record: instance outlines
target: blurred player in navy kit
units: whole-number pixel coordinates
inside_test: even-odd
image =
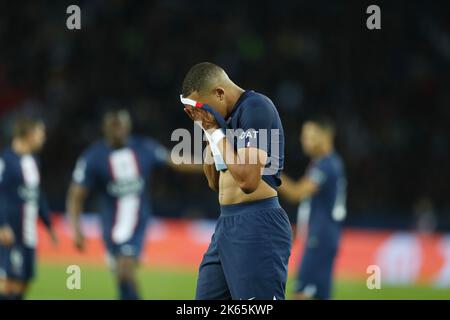
[[[280,194],[295,203],[300,202],[299,211],[299,221],[302,216],[308,216],[308,233],[306,239],[305,248],[296,283],[294,297],[296,299],[329,299],[331,295],[333,266],[338,249],[341,231],[341,224],[346,214],[346,178],[343,163],[340,157],[334,149],[335,127],[331,120],[324,117],[318,117],[305,122],[301,134],[301,142],[304,151],[312,160],[304,176],[296,182],[285,175],[281,176],[283,183],[280,189]]]
[[[42,149],[45,141],[45,126],[41,120],[31,117],[21,117],[14,122],[13,129],[13,137],[11,145],[0,154],[0,270],[2,279],[0,285],[0,299],[7,299],[14,300],[23,298],[34,275],[35,263],[35,250],[37,243],[37,218],[40,217],[48,229],[53,241],[56,242],[56,237],[52,229],[47,207],[40,188],[40,175],[38,163],[34,154]]]
[[[197,284],[196,299],[284,299],[287,276],[287,267],[291,246],[291,227],[286,213],[279,205],[277,194],[284,157],[284,134],[278,112],[270,99],[263,95],[250,90],[245,91],[232,82],[223,69],[213,63],[200,63],[190,69],[183,82],[181,101],[185,106],[185,111],[193,121],[200,123],[209,140],[209,147],[212,152],[209,156],[215,163],[205,161],[204,170],[210,187],[217,192],[221,211],[211,243],[201,262]],[[233,141],[224,137],[224,129],[235,129]],[[217,156],[221,157],[223,166],[219,165]]]
[[[72,224],[75,237],[75,244],[78,249],[83,250],[85,243],[79,220],[84,204],[89,192],[98,192],[102,197],[101,217],[104,243],[107,249],[110,266],[115,274],[119,289],[119,299],[134,300],[139,298],[135,271],[145,238],[147,223],[151,210],[148,188],[152,173],[156,168],[167,165],[176,170],[186,172],[201,172],[201,165],[192,165],[186,164],[176,165],[172,162],[167,150],[153,139],[135,136],[131,136],[131,119],[129,113],[125,110],[114,110],[105,114],[103,121],[103,131],[105,139],[91,145],[78,159],[73,175],[73,181],[69,189],[67,201],[67,208]]]

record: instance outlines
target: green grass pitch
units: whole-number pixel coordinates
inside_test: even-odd
[[[59,264],[41,263],[38,267],[37,276],[30,289],[27,299],[116,299],[115,287],[112,275],[106,267],[98,266],[81,266],[81,290],[69,290],[66,286],[67,275],[65,265]],[[139,277],[142,295],[144,299],[193,299],[195,290],[197,272],[140,267],[139,272]],[[450,289],[438,289],[425,286],[409,286],[401,287],[383,286],[378,290],[368,290],[364,281],[345,281],[341,280],[336,282],[334,292],[334,299],[450,299]],[[292,278],[288,283],[288,293],[292,285]]]

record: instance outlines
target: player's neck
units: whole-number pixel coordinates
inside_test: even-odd
[[[124,148],[126,147],[128,142],[128,138],[124,139],[125,140],[121,140],[109,139],[107,138],[106,140],[108,145],[113,149],[119,149]]]
[[[314,159],[317,159],[325,157],[333,153],[334,151],[334,147],[332,146],[325,146],[319,151],[321,152],[317,152],[317,153],[314,157]]]
[[[245,91],[245,90],[236,85],[237,84],[232,83],[230,90],[230,97],[228,102],[227,107],[225,118],[228,118],[240,98]]]
[[[127,143],[123,142],[108,141],[108,145],[113,149],[120,149],[125,147]]]
[[[16,154],[23,155],[32,153],[31,147],[26,142],[21,139],[15,138],[12,142],[12,149]]]

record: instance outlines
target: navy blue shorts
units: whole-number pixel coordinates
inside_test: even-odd
[[[306,247],[303,255],[294,289],[296,293],[302,293],[308,297],[315,299],[330,299],[331,297],[333,267],[337,251],[337,247],[331,246],[319,246],[315,247]]]
[[[0,273],[6,278],[18,280],[26,282],[31,280],[34,276],[35,272],[35,248],[30,248],[19,244],[12,247],[1,247],[0,254]]]
[[[129,239],[121,243],[114,242],[111,238],[111,232],[110,229],[104,237],[104,241],[108,252],[108,254],[111,258],[115,258],[118,256],[132,257],[138,259],[142,251],[143,246],[145,238],[147,225],[147,221],[139,221],[138,225]]]
[[[272,198],[246,203],[221,206],[221,214],[218,220],[213,237],[200,265],[196,294],[196,299],[201,300],[238,299],[247,300],[260,299],[269,300],[285,298],[285,290],[292,239],[291,227],[286,212],[280,207],[277,196]]]

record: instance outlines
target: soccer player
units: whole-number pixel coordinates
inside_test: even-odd
[[[37,218],[40,217],[48,229],[53,241],[56,242],[56,237],[51,225],[47,208],[45,201],[40,190],[40,175],[38,163],[34,153],[40,151],[45,141],[45,127],[42,121],[31,117],[21,117],[16,120],[13,126],[13,137],[11,145],[0,154],[0,269],[3,274],[0,291],[0,299],[18,300],[23,298],[34,275],[35,263],[35,250],[37,242]]]
[[[340,157],[336,152],[334,148],[335,127],[332,121],[324,117],[317,117],[305,122],[302,128],[301,137],[301,142],[304,151],[312,160],[304,176],[297,181],[293,180],[285,175],[281,176],[283,183],[280,189],[280,194],[292,202],[301,204],[298,211],[299,217],[308,216],[308,224],[305,248],[296,283],[294,297],[296,299],[329,299],[331,295],[333,265],[337,253],[341,231],[341,224],[346,214],[346,178],[343,163]]]
[[[284,157],[284,137],[283,128],[276,108],[269,98],[261,94],[250,90],[246,91],[233,83],[222,68],[214,64],[205,62],[193,66],[188,72],[183,82],[181,99],[190,118],[201,125],[209,140],[208,156],[212,158],[204,162],[204,171],[210,187],[217,192],[221,210],[213,237],[200,265],[195,299],[284,299],[287,276],[287,267],[290,254],[292,236],[290,224],[287,215],[278,202],[277,189],[280,184],[280,173],[283,167]],[[227,128],[228,139],[224,136]]]
[[[148,194],[148,186],[152,171],[160,166],[167,165],[177,170],[187,172],[202,172],[202,165],[191,165],[187,164],[175,165],[171,160],[166,149],[154,140],[147,138],[131,136],[131,121],[129,113],[125,110],[115,110],[105,113],[103,121],[103,132],[105,138],[89,147],[81,156],[77,162],[73,175],[73,181],[69,189],[67,201],[67,208],[73,227],[75,238],[75,244],[78,249],[83,250],[85,243],[79,220],[86,199],[89,191],[96,191],[101,194],[103,202],[101,219],[103,230],[103,239],[107,248],[110,265],[115,274],[119,289],[119,298],[125,300],[134,300],[139,299],[135,271],[144,241],[147,222],[151,209]]]

